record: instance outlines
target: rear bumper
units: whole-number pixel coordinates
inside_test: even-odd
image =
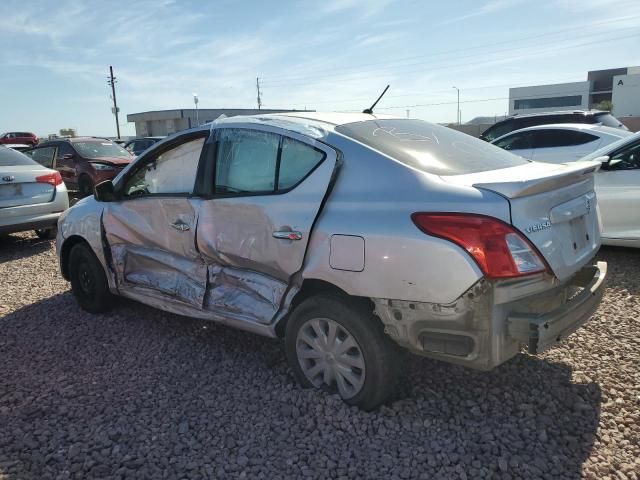
[[[69,204],[67,189],[63,184],[57,186],[54,196],[50,202],[30,205],[24,205],[4,208],[0,209],[0,233],[4,234],[39,229],[56,227],[58,219],[62,213],[68,208]]]
[[[51,228],[56,227],[58,219],[62,212],[58,213],[43,215],[36,217],[20,217],[16,218],[14,223],[7,225],[0,225],[0,233],[7,234],[31,230]]]
[[[600,303],[605,289],[605,282],[607,271],[607,263],[598,261],[598,264],[583,268],[570,284],[583,290],[563,305],[548,313],[540,315],[525,313],[514,313],[508,316],[508,335],[527,345],[528,352],[532,354],[539,354],[568,336],[585,323],[595,311]]]
[[[569,280],[561,282],[551,275],[542,274],[515,280],[496,282],[480,281],[452,303],[438,304],[373,298],[376,313],[384,324],[385,332],[399,344],[413,353],[482,370],[490,370],[517,355],[525,345],[529,353],[538,354],[567,337],[585,323],[598,307],[604,293],[607,265],[604,261],[584,267]]]

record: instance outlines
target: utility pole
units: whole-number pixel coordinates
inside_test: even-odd
[[[260,86],[259,81],[259,77],[256,77],[257,98],[257,100],[258,110],[262,109],[261,108],[262,103]]]
[[[119,111],[117,104],[115,88],[116,78],[113,74],[113,68],[114,67],[110,66],[110,75],[107,83],[111,86],[112,92],[113,106],[112,110],[115,116],[116,125],[117,131],[117,139],[120,140],[120,132],[118,115]]]

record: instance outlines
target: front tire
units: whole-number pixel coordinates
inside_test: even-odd
[[[107,311],[109,309],[112,296],[109,291],[107,279],[104,270],[97,257],[87,244],[81,243],[72,247],[69,257],[68,269],[71,281],[72,291],[81,308],[91,313],[99,313]]]
[[[346,403],[368,410],[374,409],[392,396],[398,376],[398,348],[384,332],[382,324],[373,314],[370,305],[345,296],[330,294],[320,294],[304,301],[296,307],[288,321],[285,334],[285,351],[290,366],[298,382],[305,387],[321,388],[336,391]]]

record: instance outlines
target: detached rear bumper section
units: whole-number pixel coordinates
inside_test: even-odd
[[[582,269],[572,280],[571,285],[583,289],[560,307],[546,314],[512,313],[508,318],[508,334],[512,337],[527,345],[527,349],[530,354],[539,354],[565,338],[582,326],[594,313],[602,299],[607,271],[607,264],[603,261],[596,264]]]
[[[583,325],[596,310],[603,296],[607,269],[605,261],[583,268],[569,280],[560,284],[555,277],[545,274],[514,281],[490,282],[482,279],[456,300],[448,304],[441,304],[381,299],[374,299],[375,311],[385,326],[385,332],[401,346],[416,354],[488,371],[520,353],[524,345],[530,354],[538,354],[558,343]]]

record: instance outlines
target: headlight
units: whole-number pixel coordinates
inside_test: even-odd
[[[115,170],[115,167],[109,165],[103,164],[98,164],[94,163],[93,165],[92,163],[93,168],[100,171],[104,171]]]

